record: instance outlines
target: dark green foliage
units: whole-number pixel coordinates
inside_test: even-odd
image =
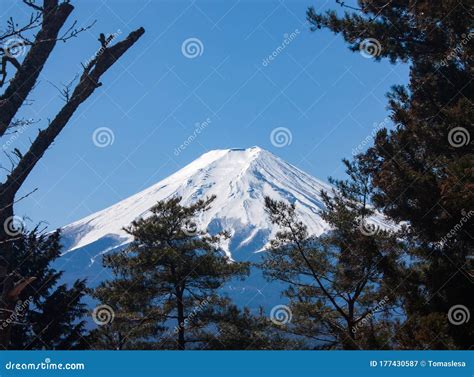
[[[217,331],[209,334],[209,339],[206,343],[205,349],[224,350],[275,350],[294,349],[303,348],[302,344],[281,334],[277,326],[274,325],[268,317],[263,316],[263,310],[257,315],[252,314],[248,308],[241,310],[234,305],[227,305],[219,315],[216,322],[216,327]]]
[[[92,316],[98,326],[95,330],[91,331],[90,340],[93,349],[113,349],[117,350],[130,349],[155,349],[159,347],[156,340],[164,331],[162,324],[164,318],[160,309],[153,306],[148,302],[150,293],[141,281],[136,280],[131,281],[121,274],[113,280],[101,283],[99,287],[92,291],[92,295],[99,303],[92,312]],[[108,266],[112,257],[103,263]]]
[[[14,276],[35,278],[19,295],[16,305],[15,314],[12,318],[16,324],[12,328],[10,349],[81,349],[87,347],[85,340],[85,323],[83,319],[88,310],[82,302],[85,292],[85,280],[77,280],[71,288],[59,282],[63,273],[51,267],[51,263],[59,257],[61,248],[59,241],[60,237],[59,232],[48,235],[43,234],[36,228],[30,232],[19,236],[14,243],[14,259],[11,264],[14,268]]]
[[[332,196],[323,192],[323,199],[327,208],[321,215],[334,230],[318,239],[308,235],[306,226],[298,219],[294,206],[266,198],[266,207],[272,222],[281,228],[271,243],[271,250],[264,256],[263,269],[266,277],[288,283],[290,287],[283,293],[289,298],[293,320],[285,326],[288,332],[304,337],[314,346],[325,348],[359,349],[390,348],[390,330],[393,325],[389,320],[393,308],[398,305],[398,298],[389,286],[401,268],[399,261],[399,246],[394,236],[380,229],[367,227],[366,218],[372,213],[367,203],[373,189],[363,161],[351,164],[346,161],[347,172],[351,178],[347,181],[333,181],[339,191]]]
[[[412,263],[411,270],[403,282],[404,306],[408,319],[398,333],[403,348],[470,348],[474,337],[474,322],[470,321],[462,325],[454,325],[447,320],[447,312],[455,305],[463,305],[472,313],[474,309],[471,297],[474,286],[472,276],[472,252],[474,245],[472,231],[474,200],[474,157],[472,145],[474,117],[473,105],[474,89],[472,70],[472,58],[474,54],[473,17],[474,3],[469,0],[456,0],[404,2],[400,1],[370,0],[359,2],[360,11],[347,13],[341,18],[334,11],[319,15],[312,7],[308,11],[308,19],[316,29],[322,27],[341,34],[353,50],[357,50],[364,39],[375,38],[382,46],[376,59],[388,58],[393,62],[398,60],[410,62],[410,80],[407,86],[395,86],[388,95],[390,115],[396,127],[393,131],[381,130],[376,137],[375,144],[366,154],[375,188],[373,198],[375,205],[396,221],[405,221],[409,224],[401,235],[405,238]],[[440,327],[433,333],[446,334],[451,339],[432,338],[432,345],[428,343],[435,324]]]
[[[227,236],[223,234],[212,236],[198,230],[194,220],[209,208],[215,197],[205,200],[201,200],[188,207],[180,205],[181,198],[175,198],[157,203],[152,209],[149,217],[135,221],[125,230],[135,237],[133,243],[124,251],[110,255],[105,258],[104,265],[112,270],[114,279],[101,284],[93,295],[104,303],[113,307],[116,319],[109,325],[105,325],[95,333],[99,340],[98,345],[106,348],[139,348],[145,342],[151,342],[146,347],[183,349],[199,345],[205,338],[205,330],[214,314],[214,309],[221,306],[222,300],[218,295],[218,291],[224,283],[235,277],[242,277],[248,274],[248,265],[244,263],[231,262],[219,248],[217,243]],[[115,342],[108,342],[111,336],[116,340],[121,338],[120,347]],[[167,331],[160,332],[162,325]]]

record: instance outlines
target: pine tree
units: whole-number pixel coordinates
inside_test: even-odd
[[[250,309],[246,308],[240,309],[236,305],[228,304],[218,315],[215,322],[217,331],[208,333],[208,339],[205,345],[205,349],[218,350],[276,350],[295,349],[304,348],[302,343],[281,334],[280,329],[272,323],[270,319],[263,315],[263,309],[260,309],[260,313],[257,315],[251,313]]]
[[[88,312],[82,300],[85,295],[85,280],[76,280],[71,287],[59,283],[63,273],[50,266],[60,255],[61,248],[59,231],[49,235],[43,233],[36,227],[31,232],[20,234],[13,243],[14,258],[9,264],[14,267],[13,275],[27,277],[34,277],[15,299],[16,303],[15,308],[8,319],[13,326],[4,326],[11,329],[11,339],[8,349],[81,349],[87,347],[84,316]]]
[[[474,310],[471,299],[473,287],[471,254],[474,244],[472,235],[468,229],[472,228],[474,200],[474,157],[472,145],[474,112],[472,102],[474,95],[474,84],[472,79],[473,35],[473,2],[468,0],[425,1],[407,2],[370,0],[358,2],[360,9],[340,17],[333,10],[321,15],[312,8],[308,9],[308,19],[316,29],[325,28],[342,35],[353,51],[365,50],[377,60],[387,58],[392,62],[410,62],[409,86],[395,86],[388,95],[390,115],[396,127],[393,131],[381,130],[376,137],[375,145],[366,153],[372,164],[371,173],[376,190],[373,196],[374,203],[396,222],[405,222],[409,224],[404,233],[412,261],[410,277],[404,280],[405,308],[408,317],[406,325],[401,327],[400,339],[411,339],[407,347],[426,347],[434,322],[439,324],[438,334],[445,334],[453,338],[453,343],[439,336],[432,338],[432,348],[445,347],[471,348],[474,332],[474,322],[457,323],[449,319],[449,310],[460,306],[466,315]],[[413,339],[426,339],[416,345]]]
[[[199,201],[187,207],[180,204],[181,198],[177,197],[157,203],[151,210],[150,216],[135,221],[125,230],[135,238],[131,245],[125,250],[106,257],[103,264],[112,270],[115,279],[101,284],[96,291],[95,296],[111,306],[116,303],[115,315],[121,322],[115,325],[120,328],[120,336],[143,341],[149,339],[154,343],[147,346],[155,348],[176,348],[181,350],[198,345],[206,339],[205,332],[215,308],[221,308],[223,298],[219,296],[218,291],[224,283],[233,278],[243,277],[248,274],[248,264],[230,261],[217,245],[225,234],[211,235],[197,229],[196,219],[209,209],[215,197]],[[168,329],[153,340],[160,326],[164,326]],[[113,323],[109,327],[98,331],[117,331]]]
[[[99,303],[93,310],[91,314],[94,322],[99,326],[91,332],[90,337],[91,348],[102,350],[107,349],[122,350],[159,349],[157,338],[162,335],[165,329],[161,324],[165,319],[159,307],[152,306],[149,302],[150,291],[143,283],[137,280],[131,281],[123,277],[102,283],[90,293]],[[108,260],[104,265],[110,266]]]
[[[265,254],[261,267],[269,280],[277,279],[288,284],[288,288],[284,293],[290,300],[289,310],[293,319],[285,328],[288,332],[304,337],[315,347],[351,349],[364,348],[375,349],[391,347],[389,330],[395,325],[388,320],[393,309],[398,306],[398,298],[392,294],[390,285],[401,269],[399,258],[399,245],[393,235],[372,225],[367,219],[373,213],[368,203],[372,188],[364,161],[351,163],[345,162],[350,179],[346,181],[331,180],[337,188],[332,195],[321,192],[326,207],[321,216],[332,228],[331,232],[318,238],[308,234],[307,227],[298,218],[294,205],[275,201],[267,197],[265,201],[267,211],[272,222],[280,227],[275,239],[271,241],[271,250]]]

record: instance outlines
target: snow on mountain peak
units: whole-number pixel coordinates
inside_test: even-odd
[[[318,235],[328,230],[328,225],[320,218],[319,213],[323,206],[320,194],[321,190],[331,192],[331,186],[314,178],[269,152],[258,147],[252,147],[247,149],[237,149],[213,150],[206,153],[175,173],[146,189],[105,209],[64,227],[62,231],[66,251],[78,249],[105,239],[110,240],[106,245],[113,247],[130,242],[130,237],[122,228],[128,225],[136,218],[146,216],[150,208],[158,201],[177,196],[182,197],[182,203],[188,205],[201,198],[216,195],[212,208],[195,221],[200,229],[207,229],[212,232],[228,230],[232,236],[226,251],[230,254],[249,244],[259,249],[265,246],[269,238],[278,231],[270,222],[264,210],[264,197],[268,196],[295,204],[299,215],[311,233]]]

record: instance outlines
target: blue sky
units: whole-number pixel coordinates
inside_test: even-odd
[[[76,8],[71,18],[84,26],[97,19],[94,28],[65,43],[60,43],[50,59],[38,85],[22,115],[40,121],[8,145],[24,150],[38,127],[43,127],[58,111],[62,103],[54,86],[70,81],[81,69],[80,65],[99,49],[98,33],[118,33],[119,39],[141,25],[147,33],[103,78],[103,86],[82,106],[28,179],[21,192],[25,194],[38,187],[37,192],[15,205],[17,214],[28,216],[31,225],[44,220],[51,228],[64,225],[117,202],[159,181],[209,150],[259,145],[318,178],[326,181],[328,176],[343,177],[341,158],[350,157],[353,150],[364,146],[364,141],[387,116],[385,92],[393,85],[406,83],[408,70],[405,65],[395,66],[385,62],[378,63],[357,53],[350,52],[341,38],[326,31],[310,32],[304,17],[308,4],[322,9],[337,8],[335,1],[168,1],[131,0],[101,1],[83,0],[72,2]],[[25,17],[26,8],[18,1],[3,0],[1,12],[2,25],[8,16]],[[281,147],[274,146],[270,139],[271,131],[278,127],[287,128],[291,134],[291,144]],[[93,132],[103,126],[113,132],[113,143],[102,149],[93,143]],[[196,58],[188,58],[182,51],[183,41],[196,37],[202,45]],[[195,130],[196,124],[211,120],[197,138],[178,154],[174,152]],[[273,53],[274,59],[264,64],[264,60]],[[282,50],[285,38],[292,39]]]

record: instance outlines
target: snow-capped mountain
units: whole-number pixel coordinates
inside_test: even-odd
[[[64,271],[63,280],[68,283],[86,278],[91,288],[104,280],[112,278],[110,271],[102,267],[101,258],[104,253],[123,247],[132,239],[121,229],[137,218],[148,214],[151,207],[161,200],[176,196],[182,197],[182,203],[186,205],[206,196],[217,195],[212,208],[196,221],[198,228],[212,232],[227,230],[231,235],[227,245],[221,245],[233,260],[258,262],[262,254],[256,252],[262,250],[277,230],[264,211],[264,196],[293,203],[301,219],[308,227],[309,232],[318,235],[330,229],[318,214],[324,206],[321,197],[321,190],[332,192],[331,186],[313,177],[258,146],[247,149],[231,149],[210,151],[175,173],[152,186],[112,206],[62,228],[64,255],[56,261],[56,269]],[[243,281],[235,280],[223,287],[223,293],[228,294],[236,304],[249,307],[257,312],[260,306],[269,309],[282,302],[281,292],[288,287],[276,281],[269,283],[258,269],[252,268],[250,276]],[[376,215],[370,221],[381,227],[389,227],[381,216]]]
[[[210,151],[175,173],[152,186],[112,206],[64,227],[62,231],[66,252],[79,249],[98,243],[109,249],[128,243],[131,237],[122,228],[128,225],[136,218],[146,216],[150,208],[158,201],[176,196],[182,197],[182,203],[186,205],[211,195],[217,195],[211,209],[203,214],[202,218],[195,220],[199,228],[212,231],[228,230],[231,235],[229,244],[225,246],[226,252],[232,256],[245,246],[253,245],[254,251],[261,250],[270,238],[277,230],[270,222],[264,211],[264,196],[293,203],[301,219],[308,227],[310,233],[319,235],[329,229],[328,225],[320,218],[319,213],[323,206],[320,194],[321,190],[332,192],[331,186],[313,177],[269,152],[258,147],[246,149],[231,149]],[[382,218],[375,217],[374,221],[384,226]]]

